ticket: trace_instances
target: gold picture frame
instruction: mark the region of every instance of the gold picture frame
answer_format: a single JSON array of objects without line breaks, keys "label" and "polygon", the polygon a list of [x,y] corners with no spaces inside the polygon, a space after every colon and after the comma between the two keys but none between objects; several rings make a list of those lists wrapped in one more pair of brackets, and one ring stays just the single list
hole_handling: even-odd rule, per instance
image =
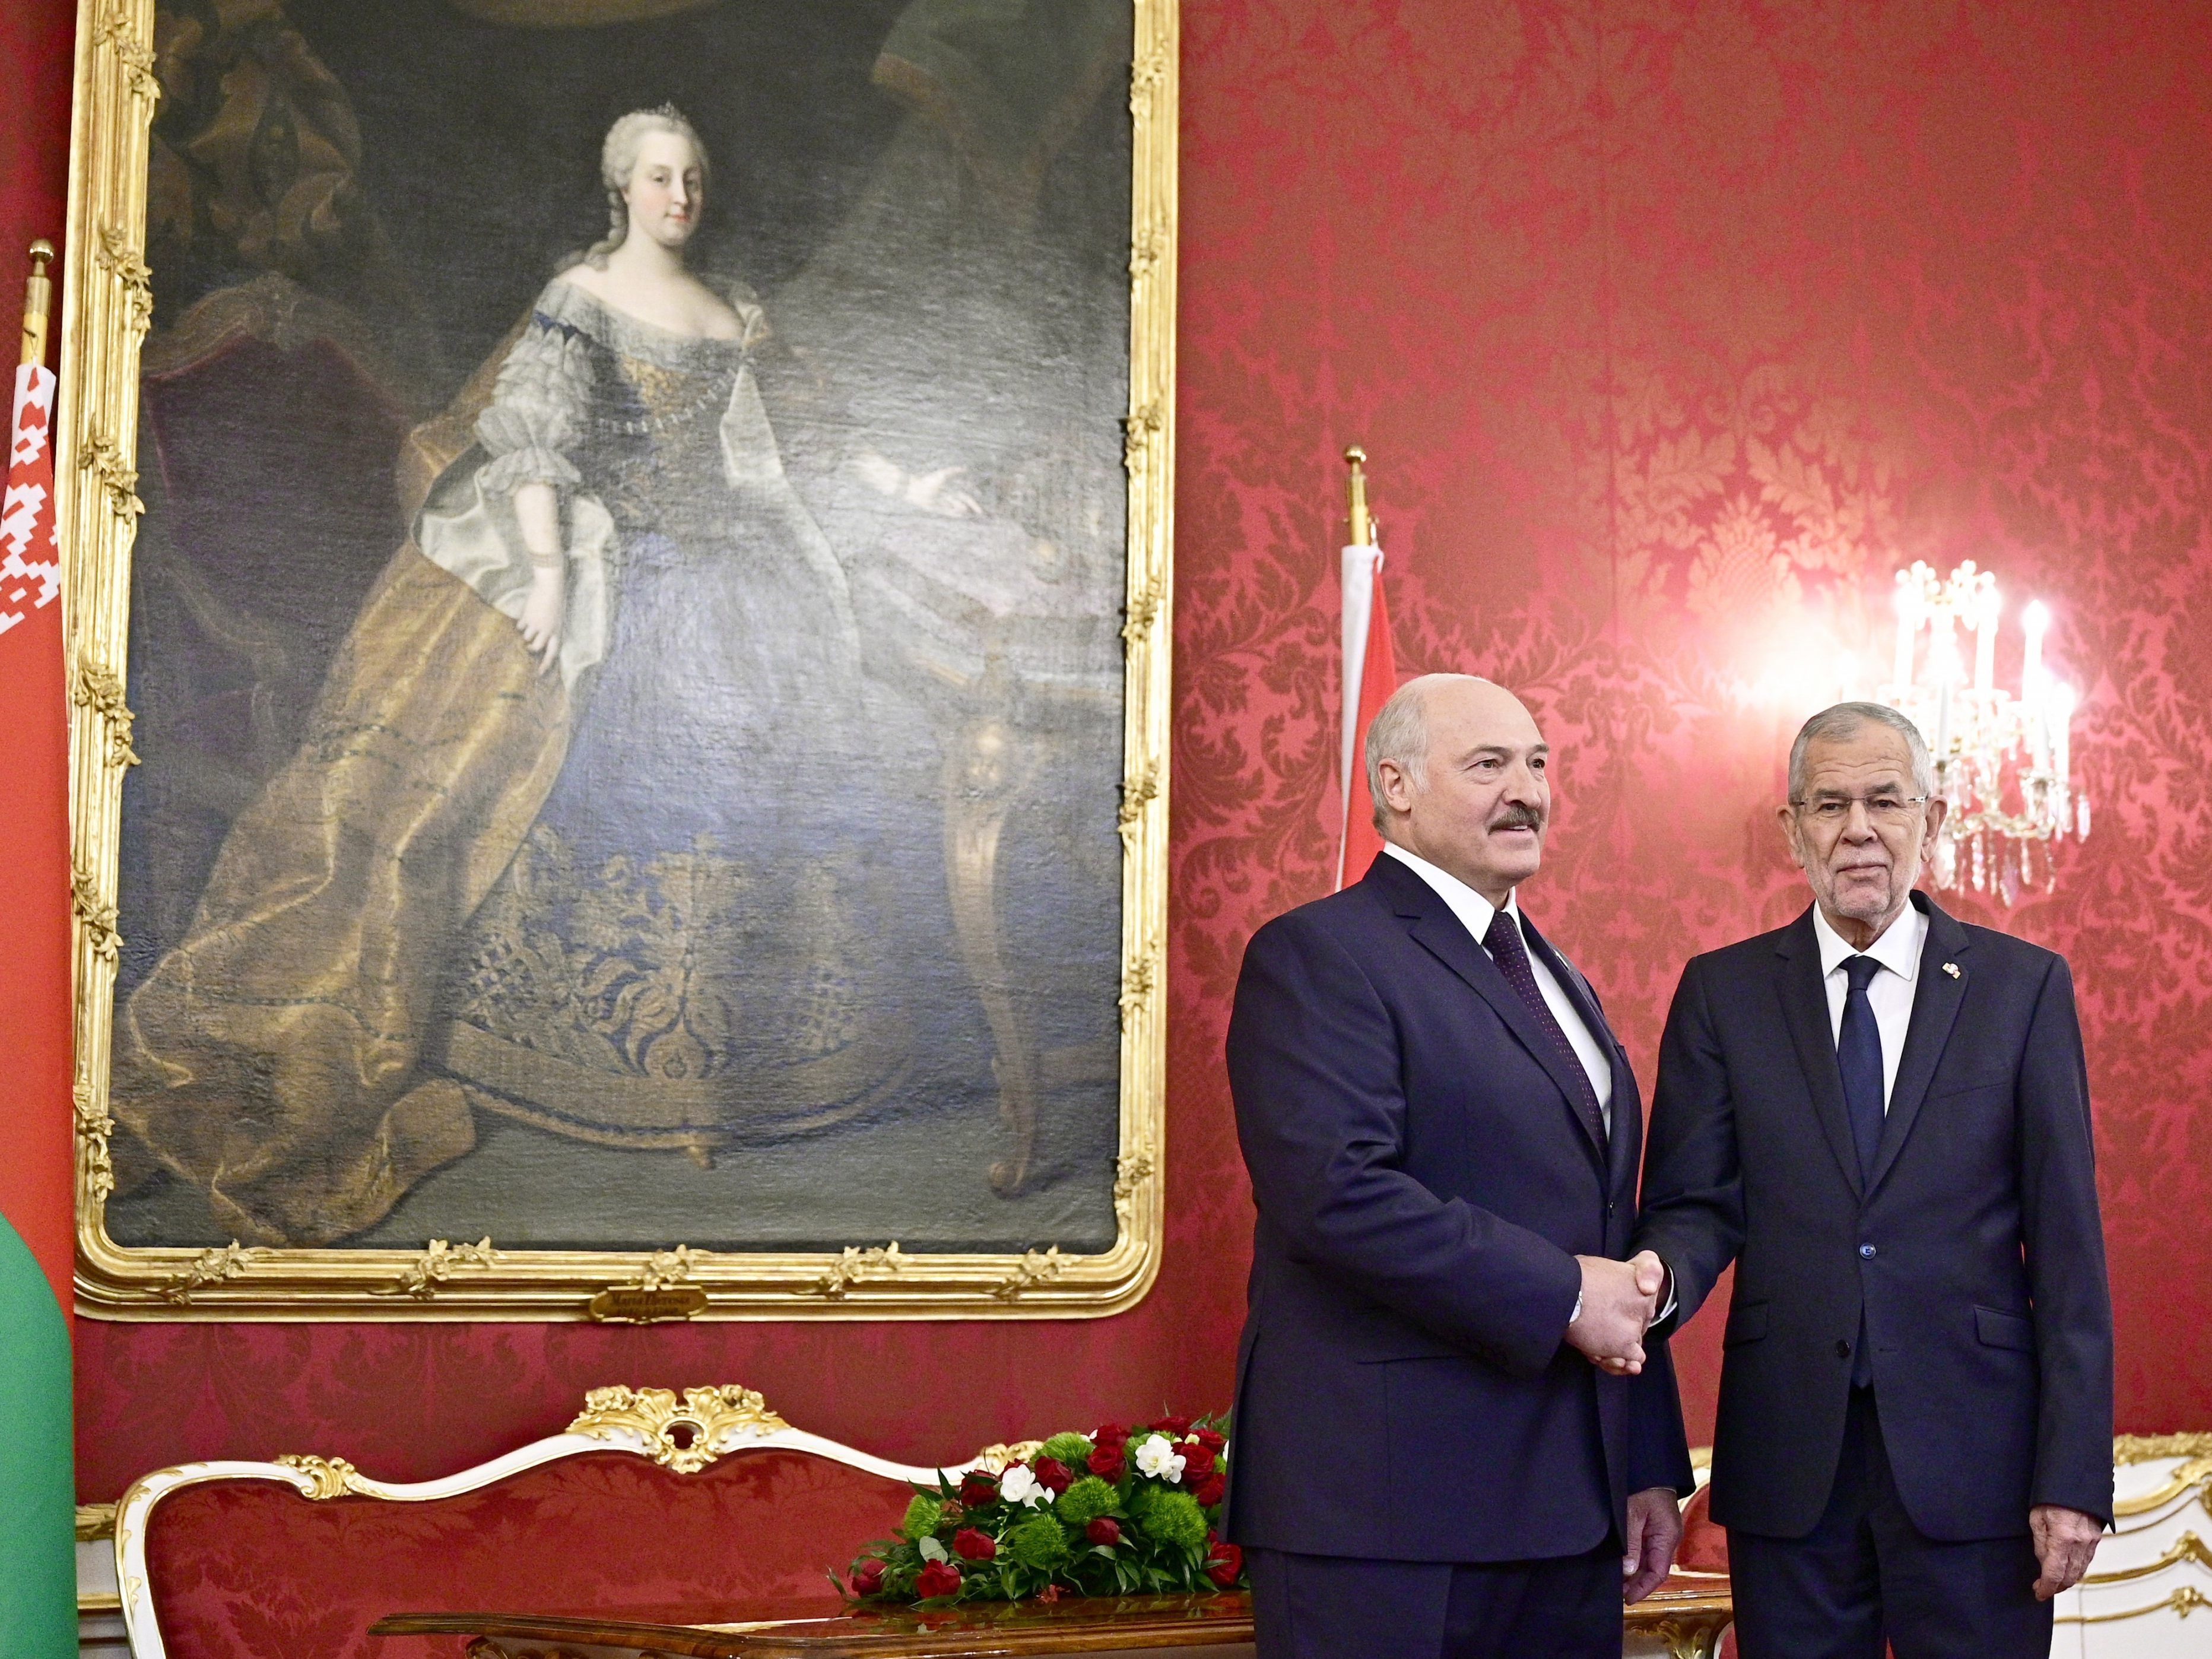
[{"label": "gold picture frame", "polygon": [[146,258],[150,127],[161,92],[155,48],[155,0],[80,0],[63,307],[57,496],[64,582],[71,764],[79,1313],[123,1321],[857,1319],[1103,1317],[1141,1300],[1158,1273],[1163,1213],[1164,1001],[1175,356],[1178,19],[1176,0],[1132,0],[1130,380],[1125,444],[1127,541],[1122,718],[1119,1154],[1112,1190],[1115,1242],[1102,1253],[927,1254],[874,1238],[833,1252],[709,1251],[673,1242],[662,1250],[507,1249],[495,1241],[428,1240],[419,1250],[228,1244],[218,1248],[125,1247],[109,1237],[105,1207],[114,1185],[109,1088],[117,982],[123,779],[137,758],[126,693],[132,544],[143,507],[137,487],[141,348],[151,323],[154,284]]}]

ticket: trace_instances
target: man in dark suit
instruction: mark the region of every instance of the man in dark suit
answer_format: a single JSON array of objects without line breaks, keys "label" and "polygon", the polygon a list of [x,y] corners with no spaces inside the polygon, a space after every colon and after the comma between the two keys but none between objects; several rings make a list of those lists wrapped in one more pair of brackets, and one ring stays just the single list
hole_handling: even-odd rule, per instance
[{"label": "man in dark suit", "polygon": [[1662,1273],[1656,1261],[1626,1263],[1642,1115],[1633,1075],[1588,982],[1519,914],[1514,890],[1537,870],[1550,817],[1548,750],[1527,709],[1503,688],[1463,675],[1428,675],[1397,692],[1368,734],[1368,776],[1386,849],[1356,885],[1273,921],[1249,945],[1230,1028],[1227,1061],[1258,1213],[1247,1324],[1241,1344],[1227,1534],[1248,1550],[1262,1659],[1472,1659],[1475,1656],[1619,1659],[1624,1596],[1638,1600],[1665,1577],[1680,1529],[1674,1494],[1692,1480],[1672,1373],[1663,1350],[1642,1344]]},{"label": "man in dark suit", "polygon": [[1693,959],[1683,973],[1663,1040],[1638,1239],[1670,1269],[1675,1320],[1693,1315],[1732,1260],[1738,1269],[1725,1334],[1712,1480],[1712,1516],[1726,1528],[1743,1659],[1879,1659],[1886,1636],[1899,1659],[2009,1659],[2049,1652],[2052,1596],[2081,1578],[2112,1512],[2112,1344],[2083,1053],[2067,963],[2051,951],[1954,919],[1911,888],[1945,811],[1920,734],[1904,716],[1875,704],[1844,703],[1813,717],[1793,744],[1782,823],[1815,902],[1789,927]]}]

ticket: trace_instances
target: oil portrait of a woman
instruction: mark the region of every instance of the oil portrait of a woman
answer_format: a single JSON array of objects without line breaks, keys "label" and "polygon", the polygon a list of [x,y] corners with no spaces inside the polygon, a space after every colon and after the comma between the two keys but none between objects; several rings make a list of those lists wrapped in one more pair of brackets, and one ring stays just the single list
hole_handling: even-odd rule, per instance
[{"label": "oil portrait of a woman", "polygon": [[[871,1235],[990,1249],[1112,1231],[1113,763],[1055,801],[1051,766],[1077,751],[1038,721],[1071,707],[1110,740],[1119,670],[1085,641],[1113,639],[1111,567],[1071,552],[1070,524],[1109,548],[1111,464],[1075,463],[1035,410],[960,373],[1016,387],[1048,347],[1020,295],[1048,240],[1039,179],[962,138],[972,127],[930,89],[941,80],[984,106],[1024,82],[951,75],[978,39],[968,8],[920,0],[901,17],[875,74],[919,112],[888,127],[854,204],[769,301],[698,249],[726,193],[698,128],[672,103],[619,113],[598,144],[606,234],[556,261],[525,310],[398,444],[401,542],[337,625],[295,714],[258,682],[253,727],[279,733],[270,764],[237,786],[183,908],[161,884],[192,864],[183,786],[125,795],[125,855],[178,917],[123,972],[112,1052],[119,1242],[375,1245],[447,1232],[580,1248],[849,1243]],[[251,612],[252,583],[220,592],[224,548],[191,558],[185,466],[141,543],[142,673],[188,684],[209,645],[276,639],[256,663],[313,655]],[[993,142],[1069,147],[1067,118],[1097,103],[1097,30],[1058,59],[1053,98]],[[1100,1100],[1079,1160],[1004,1154],[1006,1129],[1053,1094]],[[1060,931],[1086,907],[1105,921],[1088,941],[1025,948],[1006,896],[1022,887]],[[208,313],[307,283],[265,276],[204,297],[174,331],[187,344]],[[343,507],[301,477],[296,523]],[[920,397],[883,377],[917,371],[945,388]],[[994,46],[1011,74],[1031,44]],[[897,274],[933,249],[935,273]]]}]

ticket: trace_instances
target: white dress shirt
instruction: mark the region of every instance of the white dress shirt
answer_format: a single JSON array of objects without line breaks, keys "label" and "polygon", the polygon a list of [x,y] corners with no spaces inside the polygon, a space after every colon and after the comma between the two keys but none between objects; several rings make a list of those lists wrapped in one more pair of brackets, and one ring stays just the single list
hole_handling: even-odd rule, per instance
[{"label": "white dress shirt", "polygon": [[[1611,1133],[1613,1081],[1610,1054],[1585,1024],[1572,999],[1557,981],[1540,956],[1532,949],[1528,951],[1533,975],[1540,994],[1569,1041],[1595,1093],[1607,1134]],[[1383,852],[1404,864],[1437,891],[1487,955],[1486,939],[1498,908],[1450,873],[1388,841]],[[1522,925],[1514,895],[1509,893],[1504,908],[1513,915],[1516,927]]]},{"label": "white dress shirt", "polygon": [[[1909,1026],[1927,926],[1926,918],[1917,906],[1909,904],[1864,952],[1882,965],[1869,981],[1867,995],[1878,1028],[1882,1058],[1885,1112],[1894,1085]],[[1850,981],[1843,963],[1857,952],[1835,931],[1816,903],[1814,919],[1831,1020],[1832,1038],[1838,1042]]]}]

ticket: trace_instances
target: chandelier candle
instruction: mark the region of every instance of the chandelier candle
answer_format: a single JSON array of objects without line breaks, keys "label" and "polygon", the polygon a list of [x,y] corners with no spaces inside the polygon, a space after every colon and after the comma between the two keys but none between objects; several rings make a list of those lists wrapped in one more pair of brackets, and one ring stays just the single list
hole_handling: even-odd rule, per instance
[{"label": "chandelier candle", "polygon": [[[1948,804],[1947,817],[1933,852],[1937,885],[1994,892],[2008,905],[2031,889],[2050,890],[2056,879],[2053,851],[2059,838],[2088,834],[2089,804],[2070,781],[2070,723],[2078,702],[2074,690],[2048,672],[2042,650],[2051,618],[2045,605],[2031,602],[2021,614],[2024,641],[2021,688],[2016,696],[1995,684],[1996,642],[2003,608],[1995,576],[1967,560],[1944,578],[1923,562],[1897,574],[1898,628],[1893,683],[1882,690],[1880,700],[1905,714],[1930,736],[1937,793]],[[1956,634],[1961,623],[1974,630],[1974,663],[1971,687],[1966,684]]]}]

